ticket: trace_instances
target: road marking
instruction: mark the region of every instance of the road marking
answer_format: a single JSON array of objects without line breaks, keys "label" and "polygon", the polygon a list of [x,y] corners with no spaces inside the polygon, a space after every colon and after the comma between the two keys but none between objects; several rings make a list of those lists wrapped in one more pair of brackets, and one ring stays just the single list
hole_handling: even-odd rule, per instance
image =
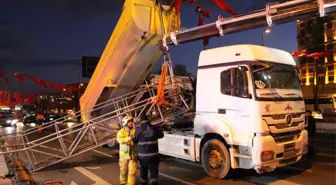
[{"label": "road marking", "polygon": [[73,181],[71,181],[70,185],[79,185]]},{"label": "road marking", "polygon": [[93,170],[102,169],[102,168],[98,166],[99,167],[85,167],[86,169]]},{"label": "road marking", "polygon": [[283,180],[279,180],[277,181],[269,184],[272,185],[285,185],[283,184],[290,185],[302,185],[300,184],[294,183],[289,181]]},{"label": "road marking", "polygon": [[196,184],[182,180],[182,179],[177,178],[167,175],[168,174],[159,173],[159,175],[165,177],[179,182],[184,184],[191,185],[196,185]]},{"label": "road marking", "polygon": [[87,170],[83,167],[75,167],[74,169],[78,171],[95,182],[95,184],[93,185],[113,185],[111,184],[99,177],[93,173]]}]

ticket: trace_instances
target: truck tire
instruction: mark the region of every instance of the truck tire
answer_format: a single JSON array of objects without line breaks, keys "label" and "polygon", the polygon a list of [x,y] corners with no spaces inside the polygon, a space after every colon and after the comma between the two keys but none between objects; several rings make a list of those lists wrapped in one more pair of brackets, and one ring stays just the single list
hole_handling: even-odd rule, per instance
[{"label": "truck tire", "polygon": [[202,163],[204,169],[209,176],[214,178],[221,179],[227,177],[231,169],[231,166],[230,155],[227,148],[224,144],[224,143],[216,139],[211,139],[204,144],[201,155]]}]

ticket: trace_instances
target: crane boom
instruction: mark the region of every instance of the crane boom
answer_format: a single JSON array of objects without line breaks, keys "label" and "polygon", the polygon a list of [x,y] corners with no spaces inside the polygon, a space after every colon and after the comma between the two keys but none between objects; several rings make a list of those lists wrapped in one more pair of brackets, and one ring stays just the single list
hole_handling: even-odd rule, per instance
[{"label": "crane boom", "polygon": [[235,33],[265,26],[271,26],[275,24],[280,24],[290,22],[302,18],[316,14],[320,13],[320,16],[336,11],[336,0],[321,1],[323,0],[293,0],[288,2],[280,3],[273,3],[267,4],[266,8],[254,12],[231,17],[223,19],[219,18],[216,22],[188,29],[182,30],[175,32],[171,32],[169,36],[166,39],[166,44],[169,45],[185,43],[207,38],[218,36],[222,36],[226,34]]}]

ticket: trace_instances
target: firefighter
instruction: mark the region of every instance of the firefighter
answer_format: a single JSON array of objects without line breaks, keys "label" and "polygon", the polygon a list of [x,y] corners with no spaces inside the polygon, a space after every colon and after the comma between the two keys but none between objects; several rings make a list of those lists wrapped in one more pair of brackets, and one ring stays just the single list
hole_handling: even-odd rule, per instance
[{"label": "firefighter", "polygon": [[45,119],[44,115],[40,112],[39,111],[36,117],[36,124],[38,125],[42,125]]},{"label": "firefighter", "polygon": [[162,130],[155,126],[151,124],[146,115],[141,115],[141,121],[140,125],[136,130],[136,136],[133,141],[138,144],[139,157],[141,169],[140,167],[140,180],[142,184],[148,184],[148,170],[150,171],[150,175],[149,184],[153,185],[157,184],[157,180],[159,171],[159,160],[158,139],[165,137]]},{"label": "firefighter", "polygon": [[137,168],[137,157],[138,159],[137,151],[137,147],[134,143],[132,139],[135,137],[135,130],[133,126],[133,118],[130,116],[125,116],[122,120],[122,125],[123,127],[118,131],[117,136],[117,141],[119,142],[120,146],[119,156],[120,174],[120,184],[129,185],[135,185],[136,172]]}]

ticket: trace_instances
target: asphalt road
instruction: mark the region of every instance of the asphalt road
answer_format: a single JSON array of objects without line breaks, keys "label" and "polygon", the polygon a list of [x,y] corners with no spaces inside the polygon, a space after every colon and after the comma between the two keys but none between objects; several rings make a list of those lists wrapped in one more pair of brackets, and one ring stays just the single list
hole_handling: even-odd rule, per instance
[{"label": "asphalt road", "polygon": [[[313,158],[308,158],[301,161],[297,164],[293,166],[280,169],[273,172],[260,175],[256,174],[253,170],[235,170],[231,178],[224,180],[218,180],[208,177],[200,166],[193,163],[162,156],[161,158],[159,182],[163,185],[177,185],[181,184],[196,185],[215,185],[219,184],[238,185],[252,184],[293,185],[301,184],[308,185],[324,184],[329,185],[336,184],[336,139],[335,135],[318,135],[314,141],[316,148],[316,156]],[[119,171],[117,150],[109,148],[98,148],[75,157],[32,174],[32,177],[39,183],[45,180],[60,180],[66,185],[115,185],[119,184]],[[4,134],[19,132],[21,128],[14,128],[9,127],[1,129]],[[39,138],[42,135],[48,135],[48,130],[41,133],[37,133],[33,137]],[[23,153],[19,155],[27,162],[25,155]]]}]

